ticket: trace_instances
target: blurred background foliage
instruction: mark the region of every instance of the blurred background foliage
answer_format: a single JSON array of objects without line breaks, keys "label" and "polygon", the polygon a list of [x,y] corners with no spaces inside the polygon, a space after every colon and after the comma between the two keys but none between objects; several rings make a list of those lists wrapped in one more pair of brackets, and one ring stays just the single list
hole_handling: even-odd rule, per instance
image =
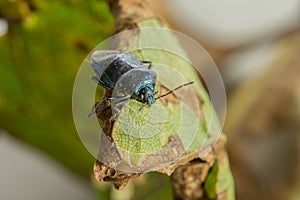
[{"label": "blurred background foliage", "polygon": [[81,1],[72,0],[66,1],[55,0],[51,1],[27,1],[20,0],[16,1],[0,1],[0,17],[8,21],[8,32],[0,38],[0,51],[1,59],[0,76],[0,127],[23,141],[33,145],[48,153],[60,162],[72,170],[88,178],[93,167],[94,159],[83,146],[76,132],[72,117],[71,102],[73,82],[78,68],[89,51],[113,32],[113,19],[105,2],[93,0]]},{"label": "blurred background foliage", "polygon": [[[154,11],[166,18],[175,29],[191,36],[202,44],[217,64],[224,79],[228,97],[228,112],[224,131],[228,136],[228,148],[231,165],[236,184],[237,199],[261,200],[268,199],[284,199],[293,200],[300,199],[299,187],[300,183],[300,63],[299,0],[283,1],[285,0],[248,1],[228,0],[223,3],[216,1],[191,1],[187,4],[179,0],[148,0]],[[114,21],[104,0],[88,0],[84,1],[72,0],[61,1],[57,0],[0,0],[0,22],[8,25],[7,32],[0,34],[0,128],[19,139],[45,152],[75,173],[89,179],[93,167],[94,159],[87,151],[78,137],[73,123],[71,106],[72,88],[76,73],[86,55],[99,43],[114,33]],[[154,196],[148,198],[148,194],[167,195],[166,198],[172,198],[171,189],[166,176],[149,174],[151,175],[133,181],[126,191],[117,193],[106,184],[97,186],[99,199],[108,199],[108,191],[112,191],[111,198],[130,198],[136,185],[142,186],[146,183],[154,187],[140,187],[139,198],[159,199]],[[195,64],[204,64],[199,57]]]}]

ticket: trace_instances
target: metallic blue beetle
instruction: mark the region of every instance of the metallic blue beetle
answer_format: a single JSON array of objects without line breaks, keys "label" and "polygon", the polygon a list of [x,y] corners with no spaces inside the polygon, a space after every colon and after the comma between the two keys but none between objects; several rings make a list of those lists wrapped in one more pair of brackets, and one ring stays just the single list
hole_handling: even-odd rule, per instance
[{"label": "metallic blue beetle", "polygon": [[[130,53],[120,51],[96,50],[91,56],[91,65],[96,75],[91,77],[97,84],[107,89],[112,91],[116,91],[116,95],[110,99],[117,99],[117,105],[121,105],[125,103],[131,99],[134,99],[144,104],[144,105],[148,104],[149,105],[154,103],[158,99],[165,96],[182,87],[192,84],[193,82],[186,83],[165,94],[158,97],[155,97],[158,91],[155,89],[156,79],[156,74],[154,71],[150,70],[152,65],[152,61],[142,61],[138,58]],[[145,64],[149,64],[146,69]]]}]

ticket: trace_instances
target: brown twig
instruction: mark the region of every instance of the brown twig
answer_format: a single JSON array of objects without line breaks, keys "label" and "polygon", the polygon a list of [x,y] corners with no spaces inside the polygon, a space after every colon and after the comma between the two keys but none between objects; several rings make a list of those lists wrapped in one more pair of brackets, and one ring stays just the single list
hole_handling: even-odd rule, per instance
[{"label": "brown twig", "polygon": [[[215,163],[217,162],[221,164],[226,157],[225,146],[225,137],[221,137],[220,139],[210,152],[203,158],[201,159],[198,158],[191,161],[188,164],[180,166],[175,170],[171,177],[173,190],[175,199],[179,200],[183,199],[187,200],[198,199],[208,199],[206,192],[204,188],[204,184],[210,171]],[[219,194],[220,196],[224,194]]]},{"label": "brown twig", "polygon": [[116,32],[120,32],[124,30],[129,30],[137,27],[136,23],[144,19],[151,18],[149,17],[154,17],[154,15],[147,3],[144,2],[146,1],[134,0],[107,0],[108,3],[110,7],[112,13],[115,19],[115,24]]}]

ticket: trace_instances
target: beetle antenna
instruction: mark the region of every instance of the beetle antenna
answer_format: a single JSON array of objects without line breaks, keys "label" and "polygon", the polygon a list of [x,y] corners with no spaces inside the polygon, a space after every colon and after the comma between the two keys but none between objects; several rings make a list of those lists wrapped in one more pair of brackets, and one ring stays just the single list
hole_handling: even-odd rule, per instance
[{"label": "beetle antenna", "polygon": [[166,96],[183,87],[193,84],[195,82],[190,82],[183,84],[168,92],[162,95],[157,97],[156,100]]}]

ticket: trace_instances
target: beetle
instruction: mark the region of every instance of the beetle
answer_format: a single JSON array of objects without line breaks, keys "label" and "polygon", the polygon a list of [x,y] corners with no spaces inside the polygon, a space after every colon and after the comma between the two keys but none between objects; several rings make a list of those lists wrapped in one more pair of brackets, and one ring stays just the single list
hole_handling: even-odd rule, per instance
[{"label": "beetle", "polygon": [[92,68],[96,75],[91,77],[91,79],[104,88],[112,91],[116,91],[116,96],[109,98],[117,101],[116,105],[122,105],[131,99],[134,99],[140,102],[144,105],[150,105],[155,103],[157,99],[164,97],[181,88],[182,87],[192,84],[194,82],[189,82],[185,84],[181,85],[174,89],[160,96],[156,97],[154,96],[159,92],[155,89],[156,79],[156,73],[151,70],[152,65],[152,61],[142,61],[137,57],[132,54],[126,52],[113,50],[97,50],[92,53],[90,63]]}]

